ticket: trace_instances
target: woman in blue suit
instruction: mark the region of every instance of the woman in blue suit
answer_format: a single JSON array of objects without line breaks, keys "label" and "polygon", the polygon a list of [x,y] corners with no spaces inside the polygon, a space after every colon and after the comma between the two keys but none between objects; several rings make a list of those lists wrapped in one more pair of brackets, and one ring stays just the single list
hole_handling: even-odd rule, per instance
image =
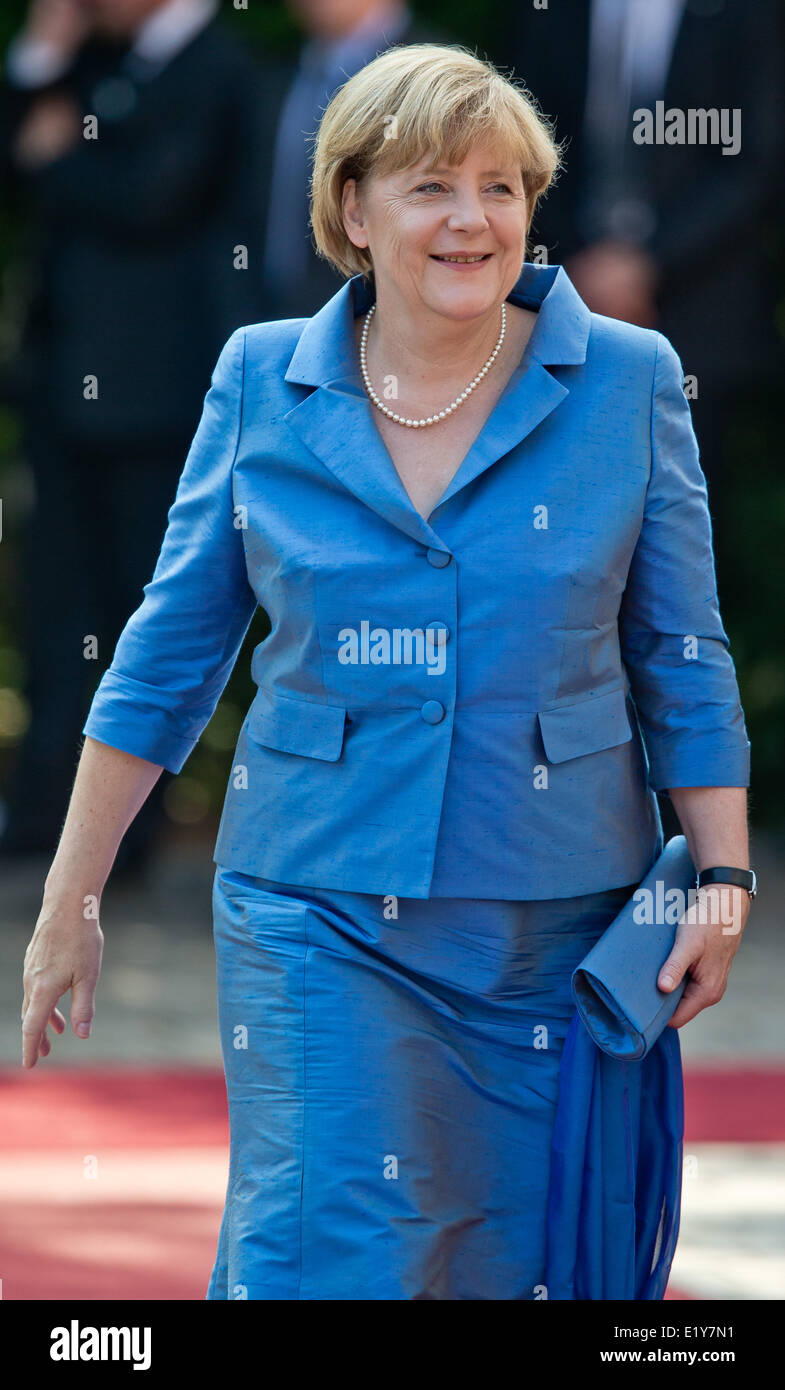
[{"label": "woman in blue suit", "polygon": [[[656,791],[670,791],[697,868],[746,865],[749,743],[716,593],[707,498],[676,353],[660,334],[590,313],[562,269],[524,261],[530,217],[560,162],[550,129],[524,91],[464,49],[426,45],[389,50],[346,83],[326,108],[315,152],[311,218],[318,247],[350,279],[312,319],[262,323],[235,332],[222,351],[171,510],[159,561],[94,696],[71,804],[27,961],[24,1025],[27,1066],[50,1050],[46,1024],[63,1031],[57,1000],[71,986],[73,1027],[90,1026],[103,938],[82,903],[98,901],[121,837],[163,767],[178,773],[214,710],[258,603],[270,614],[271,633],[252,654],[256,694],[237,742],[215,851],[214,910],[220,1021],[232,1131],[230,1177],[208,1299],[661,1299],[678,1230],[682,1129],[678,1028],[721,996],[738,939],[685,914],[659,985],[690,979],[672,1022],[642,1062],[608,1064],[600,1082],[563,1054],[575,1018],[569,975],[617,914],[663,847]],[[578,1168],[551,1164],[557,1100],[583,1144]],[[705,894],[744,893],[717,882]]]}]

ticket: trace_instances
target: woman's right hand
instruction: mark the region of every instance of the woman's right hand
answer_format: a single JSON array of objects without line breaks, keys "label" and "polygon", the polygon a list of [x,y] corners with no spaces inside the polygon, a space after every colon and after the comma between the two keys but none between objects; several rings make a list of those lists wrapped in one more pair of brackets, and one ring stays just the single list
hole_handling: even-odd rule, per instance
[{"label": "woman's right hand", "polygon": [[100,973],[103,945],[103,934],[97,917],[97,903],[94,896],[68,903],[55,899],[48,900],[46,895],[24,959],[24,999],[22,1009],[23,1067],[31,1068],[52,1049],[47,1030],[50,1023],[55,1033],[62,1033],[66,1026],[64,1016],[55,1005],[70,988],[71,992],[70,1020],[77,1037],[88,1038],[95,1011],[95,993]]},{"label": "woman's right hand", "polygon": [[43,904],[24,959],[23,1066],[31,1067],[52,1049],[46,1032],[49,1023],[57,1034],[65,1030],[65,1018],[55,1005],[71,989],[70,1021],[77,1036],[88,1037],[95,1010],[95,993],[100,973],[104,937],[99,924],[100,899],[123,836],[161,774],[163,767],[86,736],[79,762],[60,841],[44,885]]}]

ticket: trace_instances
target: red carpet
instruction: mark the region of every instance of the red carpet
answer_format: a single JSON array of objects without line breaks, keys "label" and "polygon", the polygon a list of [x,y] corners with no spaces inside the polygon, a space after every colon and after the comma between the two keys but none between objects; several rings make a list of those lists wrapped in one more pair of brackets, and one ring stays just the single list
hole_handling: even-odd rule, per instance
[{"label": "red carpet", "polygon": [[216,1068],[158,1069],[109,1065],[81,1068],[47,1068],[47,1061],[30,1071],[0,1069],[0,1089],[4,1121],[0,1135],[0,1151],[37,1148],[41,1145],[60,1148],[125,1147],[165,1148],[170,1146],[219,1145],[228,1144],[228,1124],[223,1072]]},{"label": "red carpet", "polygon": [[685,1139],[690,1142],[781,1142],[785,1140],[785,1071],[780,1065],[767,1067],[747,1068],[736,1070],[706,1069],[691,1069],[685,1072]]},{"label": "red carpet", "polygon": [[[3,1123],[0,1135],[0,1189],[3,1193],[0,1244],[3,1296],[6,1300],[99,1299],[203,1300],[216,1246],[228,1165],[228,1127],[222,1071],[198,1068],[162,1070],[108,1066],[70,1069],[40,1066],[33,1070],[0,1069]],[[785,1140],[785,1070],[759,1067],[735,1071],[703,1069],[686,1073],[686,1142],[768,1142]],[[668,1299],[690,1298],[688,1294],[670,1288]]]}]

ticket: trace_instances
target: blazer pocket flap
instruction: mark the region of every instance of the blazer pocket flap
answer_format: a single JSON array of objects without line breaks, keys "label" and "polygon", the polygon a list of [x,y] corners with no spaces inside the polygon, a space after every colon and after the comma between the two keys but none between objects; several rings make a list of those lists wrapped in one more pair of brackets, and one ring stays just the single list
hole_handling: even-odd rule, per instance
[{"label": "blazer pocket flap", "polygon": [[337,761],[341,755],[343,744],[346,708],[271,693],[260,688],[249,711],[247,727],[250,737],[260,744],[284,752],[330,761]]},{"label": "blazer pocket flap", "polygon": [[557,763],[603,750],[629,741],[633,737],[626,701],[626,691],[621,687],[612,690],[538,712],[538,719],[545,752],[549,762]]}]

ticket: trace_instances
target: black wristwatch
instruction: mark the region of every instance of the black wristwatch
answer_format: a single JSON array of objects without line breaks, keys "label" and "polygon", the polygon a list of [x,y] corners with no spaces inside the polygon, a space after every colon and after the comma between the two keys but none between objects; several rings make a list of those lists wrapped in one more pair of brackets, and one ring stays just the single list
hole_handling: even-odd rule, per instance
[{"label": "black wristwatch", "polygon": [[745,888],[748,892],[751,900],[756,896],[757,888],[757,881],[755,871],[726,867],[714,867],[701,870],[697,875],[696,888],[704,887],[712,883],[731,884]]}]

